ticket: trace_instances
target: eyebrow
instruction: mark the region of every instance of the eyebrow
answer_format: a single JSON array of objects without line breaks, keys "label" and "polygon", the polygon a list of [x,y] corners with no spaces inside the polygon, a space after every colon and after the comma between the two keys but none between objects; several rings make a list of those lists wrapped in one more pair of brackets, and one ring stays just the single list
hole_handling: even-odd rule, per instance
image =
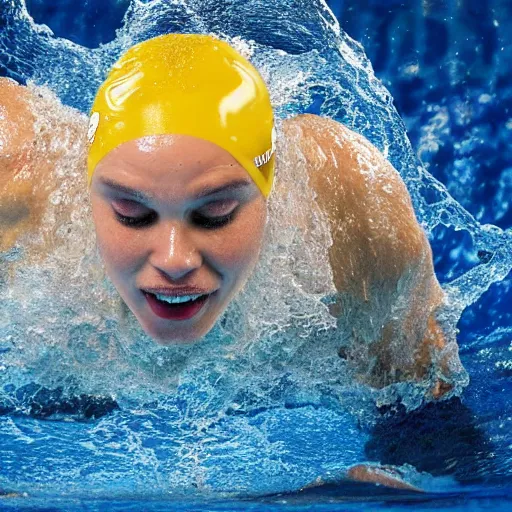
[{"label": "eyebrow", "polygon": [[[251,182],[246,179],[238,179],[238,180],[219,186],[210,186],[206,187],[193,198],[198,199],[221,192],[226,192],[235,191],[249,186]],[[154,200],[155,196],[152,194],[139,191],[118,183],[107,178],[100,178],[101,183],[115,190],[132,196],[142,201]]]}]

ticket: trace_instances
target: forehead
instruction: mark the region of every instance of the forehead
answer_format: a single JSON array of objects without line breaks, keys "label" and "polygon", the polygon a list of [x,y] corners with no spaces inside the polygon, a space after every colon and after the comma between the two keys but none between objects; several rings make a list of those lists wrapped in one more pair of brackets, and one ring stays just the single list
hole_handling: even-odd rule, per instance
[{"label": "forehead", "polygon": [[124,143],[106,155],[98,165],[95,173],[105,178],[110,178],[132,188],[150,191],[155,195],[185,195],[198,187],[232,179],[248,178],[248,173],[231,154],[216,144],[193,136],[174,134],[149,136]]}]

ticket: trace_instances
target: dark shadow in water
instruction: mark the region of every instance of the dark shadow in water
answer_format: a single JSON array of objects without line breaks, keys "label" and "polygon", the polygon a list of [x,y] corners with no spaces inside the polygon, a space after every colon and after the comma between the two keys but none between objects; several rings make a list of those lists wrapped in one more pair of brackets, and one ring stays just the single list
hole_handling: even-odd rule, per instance
[{"label": "dark shadow in water", "polygon": [[340,480],[335,482],[331,482],[291,492],[269,495],[258,499],[258,501],[274,503],[284,502],[288,505],[293,504],[302,505],[311,504],[328,503],[373,502],[377,501],[390,502],[398,500],[405,503],[411,502],[416,503],[426,500],[430,500],[437,495],[388,488],[372,484]]},{"label": "dark shadow in water", "polygon": [[57,420],[67,418],[71,418],[78,421],[96,420],[119,408],[118,404],[111,397],[95,396],[82,394],[77,396],[68,396],[64,394],[63,388],[49,389],[34,384],[30,384],[14,390],[0,401],[0,415],[20,415],[40,419],[46,419]]},{"label": "dark shadow in water", "polygon": [[381,417],[371,432],[371,437],[364,448],[368,459],[383,464],[398,465],[409,464],[415,467],[418,471],[427,472],[434,476],[452,476],[462,483],[473,483],[487,481],[489,476],[497,471],[492,460],[493,446],[484,432],[478,425],[478,420],[471,410],[463,404],[459,398],[428,404],[418,410],[407,412],[404,406],[380,408]]}]

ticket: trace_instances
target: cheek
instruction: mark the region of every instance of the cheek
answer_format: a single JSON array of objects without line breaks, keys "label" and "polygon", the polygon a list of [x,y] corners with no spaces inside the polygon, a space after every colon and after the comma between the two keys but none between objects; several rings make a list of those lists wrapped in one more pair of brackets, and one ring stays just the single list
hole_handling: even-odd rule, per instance
[{"label": "cheek", "polygon": [[133,246],[138,237],[133,235],[129,236],[127,232],[122,228],[113,216],[109,207],[101,202],[96,203],[92,201],[92,210],[95,227],[97,243],[101,256],[107,269],[110,274],[122,272],[134,266],[137,252]]},{"label": "cheek", "polygon": [[222,241],[221,247],[220,258],[225,267],[237,273],[250,272],[257,262],[262,243],[263,235],[266,219],[266,213],[265,204],[262,205],[258,204],[245,209],[243,213],[231,229],[227,238]]}]

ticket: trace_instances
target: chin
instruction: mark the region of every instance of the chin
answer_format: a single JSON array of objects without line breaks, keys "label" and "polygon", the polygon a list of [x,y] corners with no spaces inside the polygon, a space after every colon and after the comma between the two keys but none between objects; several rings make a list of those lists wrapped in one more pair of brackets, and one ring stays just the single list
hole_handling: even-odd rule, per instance
[{"label": "chin", "polygon": [[177,329],[174,331],[168,328],[164,331],[148,327],[141,324],[142,327],[148,336],[152,338],[156,343],[163,346],[184,345],[192,345],[200,342],[202,338],[213,328],[213,324],[207,328],[198,329],[197,327],[188,329],[184,328]]},{"label": "chin", "polygon": [[143,311],[136,307],[132,307],[128,302],[123,299],[123,301],[136,319],[145,334],[158,344],[162,346],[190,345],[198,343],[208,334],[215,325],[218,315],[211,318],[211,313],[201,318],[195,323],[190,323],[186,326],[186,321],[182,322],[176,322],[175,326],[170,325],[171,321],[161,320],[159,321],[147,316],[147,312]]}]

